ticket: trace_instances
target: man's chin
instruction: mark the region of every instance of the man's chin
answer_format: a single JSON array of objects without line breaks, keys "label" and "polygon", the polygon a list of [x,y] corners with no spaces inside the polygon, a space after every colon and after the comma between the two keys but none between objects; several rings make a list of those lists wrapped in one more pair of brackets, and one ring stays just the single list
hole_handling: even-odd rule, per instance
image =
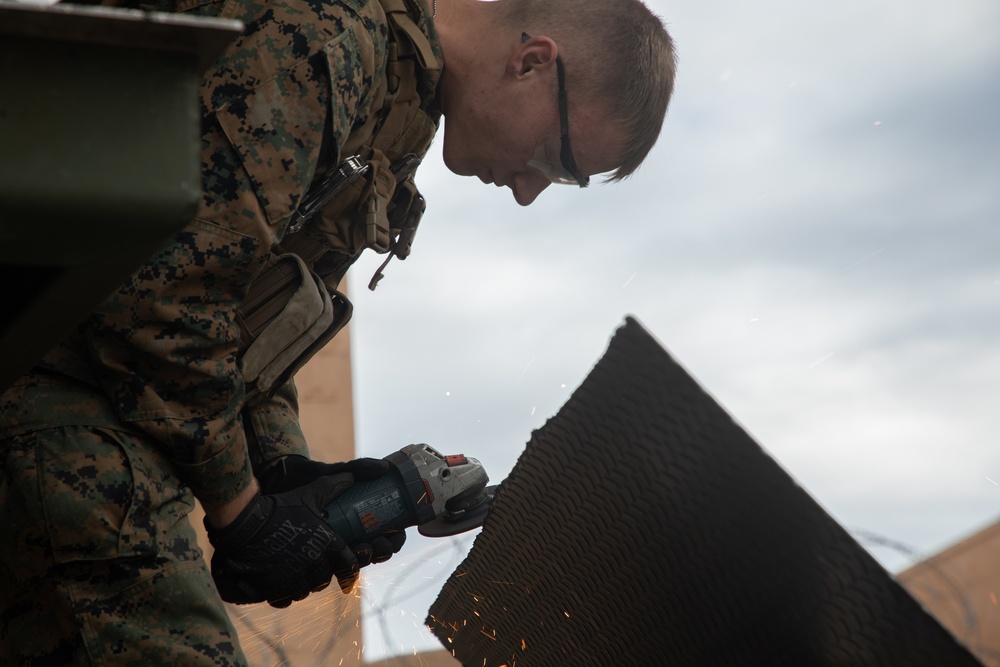
[{"label": "man's chin", "polygon": [[445,154],[443,157],[444,164],[449,171],[459,176],[475,176],[477,175],[476,171],[469,166],[450,158]]},{"label": "man's chin", "polygon": [[451,172],[459,176],[475,176],[479,173],[474,164],[474,160],[469,160],[467,155],[463,155],[461,150],[456,151],[451,149],[456,145],[453,143],[449,143],[447,133],[445,135],[442,151],[443,161],[447,169]]}]

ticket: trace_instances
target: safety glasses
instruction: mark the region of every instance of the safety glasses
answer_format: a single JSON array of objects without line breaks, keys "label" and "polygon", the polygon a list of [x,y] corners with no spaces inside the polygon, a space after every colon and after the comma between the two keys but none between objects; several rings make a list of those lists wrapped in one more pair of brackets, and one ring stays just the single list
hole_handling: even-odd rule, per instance
[{"label": "safety glasses", "polygon": [[[558,102],[560,118],[560,136],[551,138],[538,146],[532,159],[527,163],[528,167],[535,169],[555,184],[578,185],[582,188],[589,186],[589,178],[580,172],[572,152],[569,132],[567,99],[564,69],[561,57],[557,55],[556,60],[558,88]],[[531,38],[527,33],[522,33],[522,44]]]}]

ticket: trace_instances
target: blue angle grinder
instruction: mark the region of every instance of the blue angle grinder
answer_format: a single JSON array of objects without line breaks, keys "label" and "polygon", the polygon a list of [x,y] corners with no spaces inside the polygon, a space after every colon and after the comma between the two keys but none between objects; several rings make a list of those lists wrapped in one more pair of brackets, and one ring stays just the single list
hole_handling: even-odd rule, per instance
[{"label": "blue angle grinder", "polygon": [[460,454],[444,456],[428,445],[415,443],[385,457],[390,465],[390,471],[377,479],[356,484],[325,508],[328,524],[350,545],[369,541],[388,530],[402,530],[415,525],[421,534],[430,537],[446,537],[467,531],[483,525],[497,486],[487,486],[489,478],[479,460]]}]

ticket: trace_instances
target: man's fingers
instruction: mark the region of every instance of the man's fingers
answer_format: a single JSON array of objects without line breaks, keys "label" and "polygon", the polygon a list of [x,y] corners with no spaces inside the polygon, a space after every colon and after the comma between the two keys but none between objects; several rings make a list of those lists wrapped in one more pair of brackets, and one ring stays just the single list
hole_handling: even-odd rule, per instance
[{"label": "man's fingers", "polygon": [[311,487],[315,492],[314,498],[319,506],[319,510],[323,508],[352,487],[354,483],[354,478],[352,474],[346,472],[330,476],[322,477],[311,483]]},{"label": "man's fingers", "polygon": [[333,571],[343,592],[347,594],[352,592],[358,580],[360,568],[358,558],[354,553],[338,535],[329,547],[328,551]]},{"label": "man's fingers", "polygon": [[387,561],[395,552],[393,542],[386,536],[380,536],[371,541],[371,547],[372,554],[369,562],[380,563]]},{"label": "man's fingers", "polygon": [[384,536],[391,544],[393,553],[398,553],[406,542],[406,532],[403,530],[398,530],[394,531],[385,532]]},{"label": "man's fingers", "polygon": [[338,575],[338,582],[343,593],[346,594],[352,594],[359,580],[359,572],[354,570],[353,574],[347,575]]},{"label": "man's fingers", "polygon": [[367,481],[379,478],[388,472],[390,468],[390,464],[386,461],[381,459],[367,458],[360,458],[343,464],[344,470],[353,474],[356,481]]},{"label": "man's fingers", "polygon": [[375,551],[372,544],[366,543],[359,543],[352,546],[352,550],[357,560],[358,566],[359,568],[368,566],[373,560],[375,556]]}]

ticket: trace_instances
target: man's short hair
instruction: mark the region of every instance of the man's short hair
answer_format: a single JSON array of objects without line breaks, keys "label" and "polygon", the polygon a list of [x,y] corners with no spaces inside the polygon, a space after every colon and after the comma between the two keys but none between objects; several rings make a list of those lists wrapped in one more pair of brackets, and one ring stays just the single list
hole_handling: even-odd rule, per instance
[{"label": "man's short hair", "polygon": [[621,164],[608,177],[608,181],[619,181],[631,175],[646,157],[659,136],[673,90],[677,61],[674,44],[661,19],[639,0],[500,0],[495,3],[498,24],[507,29],[525,32],[533,36],[546,35],[556,42],[565,67],[570,109],[576,100],[594,99],[603,101],[606,111],[625,134],[625,143]]}]

